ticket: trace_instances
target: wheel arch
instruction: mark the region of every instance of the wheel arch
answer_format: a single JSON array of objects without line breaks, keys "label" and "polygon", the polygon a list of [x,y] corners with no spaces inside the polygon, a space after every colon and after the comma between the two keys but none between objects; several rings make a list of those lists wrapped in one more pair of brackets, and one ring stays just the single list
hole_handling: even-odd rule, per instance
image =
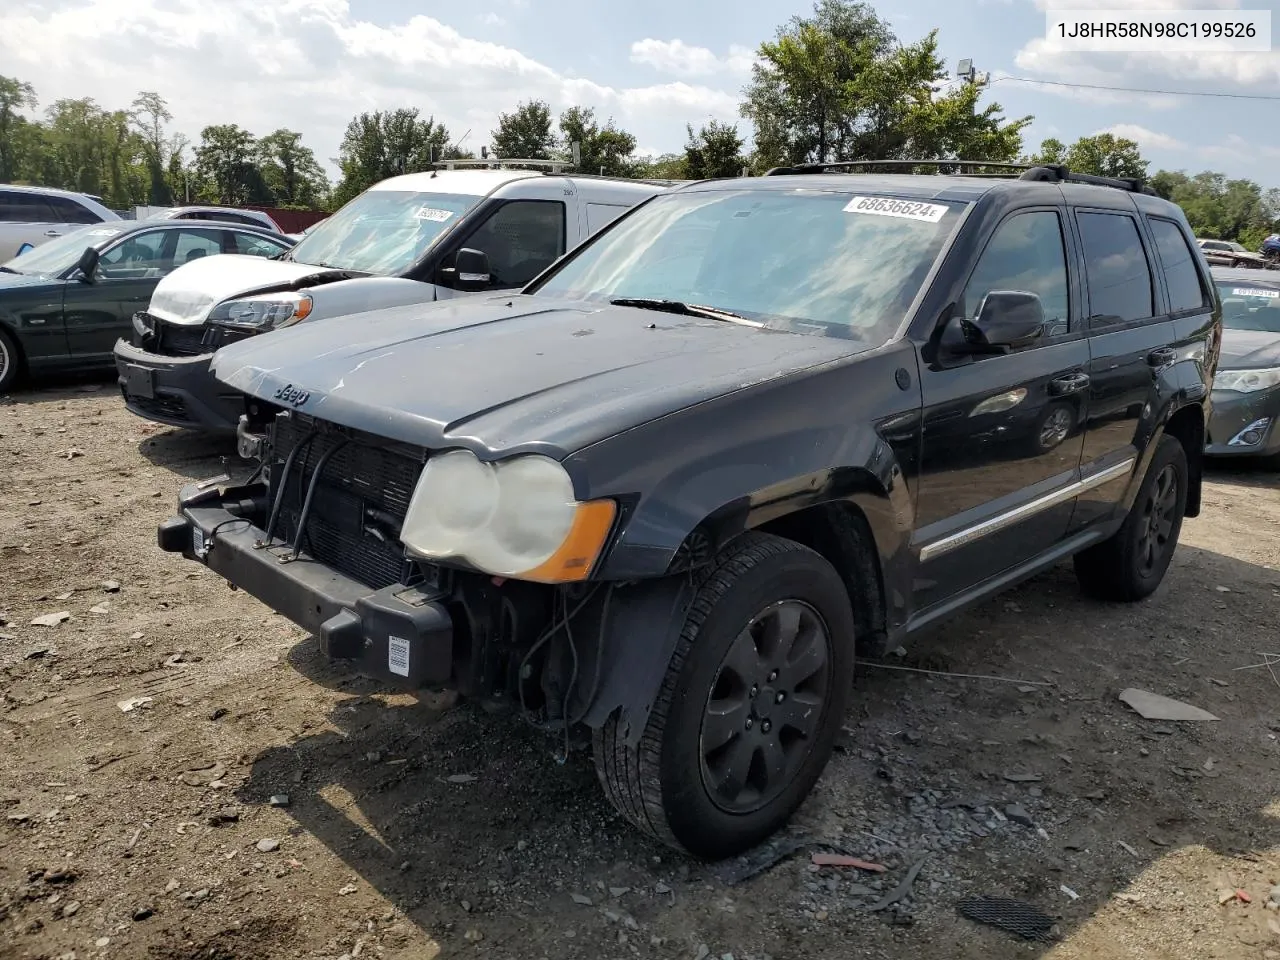
[{"label": "wheel arch", "polygon": [[1188,468],[1188,486],[1184,516],[1190,518],[1200,515],[1203,480],[1203,453],[1205,441],[1205,421],[1203,407],[1197,403],[1190,403],[1173,410],[1164,426],[1162,434],[1173,437],[1181,443],[1185,451]]}]

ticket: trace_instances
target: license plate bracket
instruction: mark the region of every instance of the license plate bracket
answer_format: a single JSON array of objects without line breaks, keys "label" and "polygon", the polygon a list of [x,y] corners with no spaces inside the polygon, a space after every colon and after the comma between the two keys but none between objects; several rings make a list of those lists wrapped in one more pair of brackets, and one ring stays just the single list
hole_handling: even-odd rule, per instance
[{"label": "license plate bracket", "polygon": [[155,395],[154,371],[148,368],[129,364],[126,368],[126,389],[130,394],[146,399],[154,399]]}]

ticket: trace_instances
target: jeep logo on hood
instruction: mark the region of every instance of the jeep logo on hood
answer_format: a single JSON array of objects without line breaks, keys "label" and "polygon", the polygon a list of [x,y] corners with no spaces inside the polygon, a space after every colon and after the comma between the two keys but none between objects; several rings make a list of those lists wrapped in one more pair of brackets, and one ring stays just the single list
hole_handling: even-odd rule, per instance
[{"label": "jeep logo on hood", "polygon": [[287,384],[274,392],[273,398],[283,403],[291,404],[295,408],[299,407],[305,403],[311,397],[309,391],[293,387],[292,384]]}]

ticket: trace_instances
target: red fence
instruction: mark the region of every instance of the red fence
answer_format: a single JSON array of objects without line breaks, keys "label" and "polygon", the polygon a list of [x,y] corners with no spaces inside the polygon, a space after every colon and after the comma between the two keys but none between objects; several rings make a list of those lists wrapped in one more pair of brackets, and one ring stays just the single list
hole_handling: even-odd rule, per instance
[{"label": "red fence", "polygon": [[328,214],[324,212],[314,211],[281,209],[261,206],[248,206],[244,209],[257,210],[268,214],[280,227],[284,233],[298,233],[326,218]]}]

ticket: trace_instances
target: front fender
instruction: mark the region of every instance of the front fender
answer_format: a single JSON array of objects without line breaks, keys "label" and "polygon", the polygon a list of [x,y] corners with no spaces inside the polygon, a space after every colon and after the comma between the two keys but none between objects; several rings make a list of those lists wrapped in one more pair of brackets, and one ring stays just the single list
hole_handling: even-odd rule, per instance
[{"label": "front fender", "polygon": [[304,289],[311,297],[314,305],[311,313],[303,323],[346,316],[384,308],[431,303],[438,299],[436,286],[430,283],[394,277],[365,277],[333,282]]}]

